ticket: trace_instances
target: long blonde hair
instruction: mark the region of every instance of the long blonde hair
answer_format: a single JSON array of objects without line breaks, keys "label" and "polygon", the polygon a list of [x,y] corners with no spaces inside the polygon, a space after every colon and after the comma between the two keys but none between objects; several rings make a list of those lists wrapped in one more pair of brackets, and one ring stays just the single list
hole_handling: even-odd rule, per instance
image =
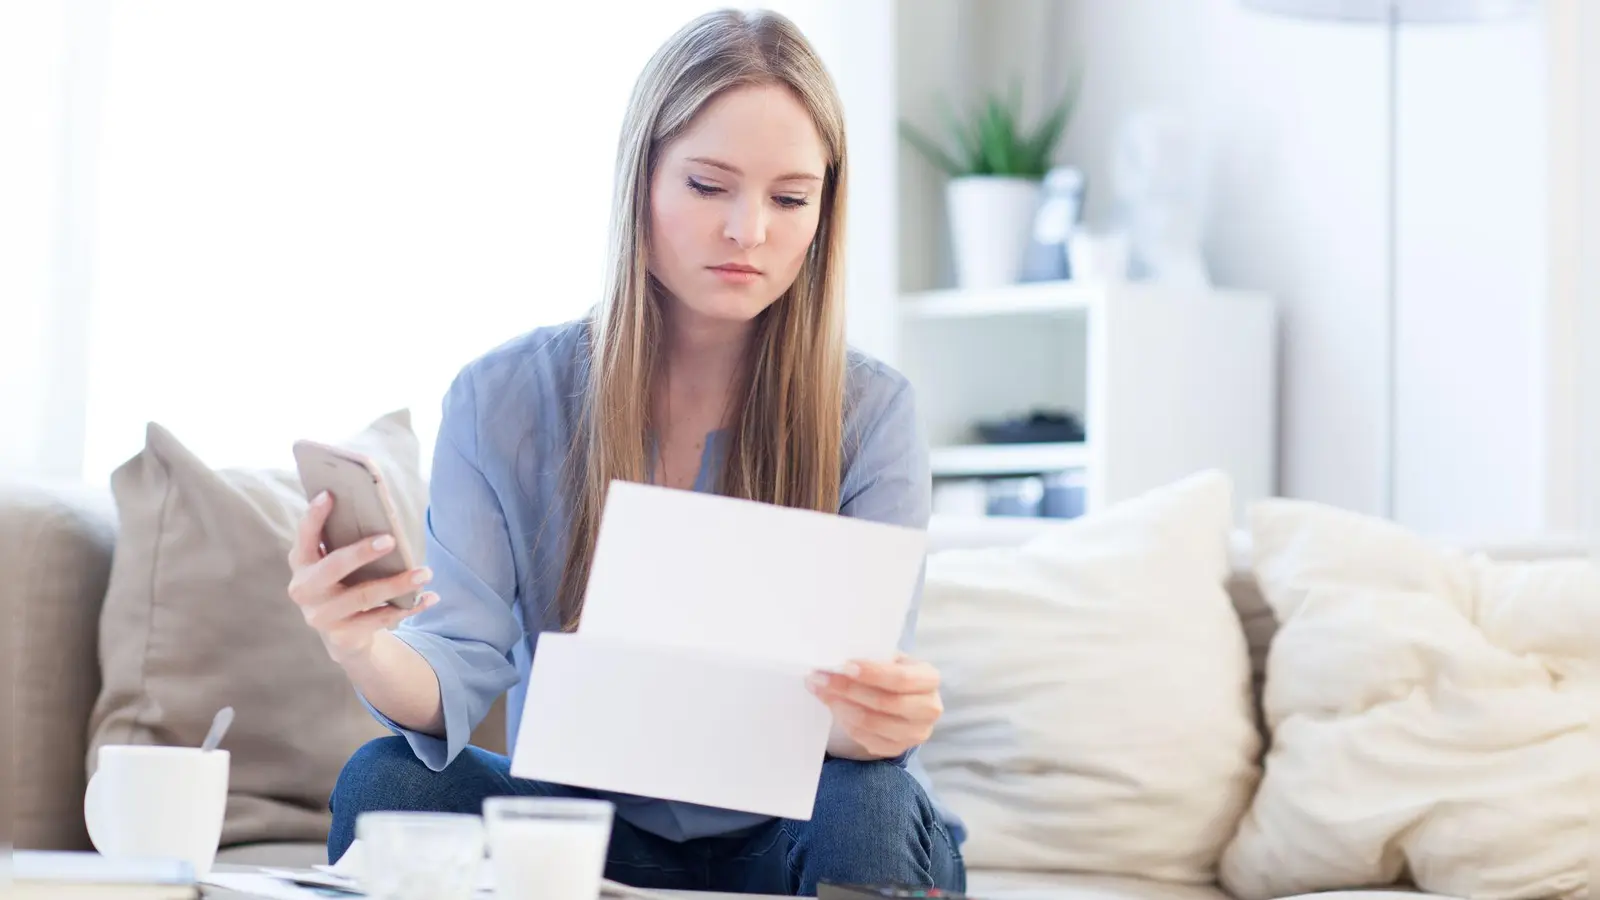
[{"label": "long blonde hair", "polygon": [[838,512],[846,353],[842,294],[846,161],[842,109],[834,85],[813,48],[791,21],[775,13],[723,10],[702,15],[678,31],[650,59],[635,86],[619,140],[611,234],[611,266],[603,299],[592,314],[584,413],[569,459],[569,481],[576,509],[557,601],[565,630],[577,628],[608,485],[614,480],[641,482],[647,480],[654,388],[662,336],[662,288],[648,273],[651,176],[660,150],[687,128],[699,111],[722,92],[741,87],[776,84],[790,89],[810,113],[827,155],[817,231],[795,283],[757,319],[743,379],[734,386],[731,438],[725,442],[717,492],[730,496],[826,512]]}]

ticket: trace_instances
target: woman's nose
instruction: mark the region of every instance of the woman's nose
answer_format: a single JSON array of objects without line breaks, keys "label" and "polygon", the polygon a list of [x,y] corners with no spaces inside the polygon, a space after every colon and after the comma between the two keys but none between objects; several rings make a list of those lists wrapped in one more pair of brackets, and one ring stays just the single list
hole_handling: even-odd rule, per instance
[{"label": "woman's nose", "polygon": [[731,204],[728,217],[725,222],[724,234],[726,238],[735,242],[744,250],[752,249],[765,242],[766,214],[760,201],[749,202],[741,201]]}]

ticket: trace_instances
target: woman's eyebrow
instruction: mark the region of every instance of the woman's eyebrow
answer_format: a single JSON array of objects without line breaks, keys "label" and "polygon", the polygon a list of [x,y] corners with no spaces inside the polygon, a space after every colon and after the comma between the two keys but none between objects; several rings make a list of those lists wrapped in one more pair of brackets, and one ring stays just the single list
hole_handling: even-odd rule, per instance
[{"label": "woman's eyebrow", "polygon": [[[687,161],[705,165],[725,171],[737,176],[742,176],[743,172],[738,168],[728,163],[710,157],[690,157]],[[804,172],[792,172],[777,177],[774,181],[792,181],[799,180],[822,181],[821,176]]]}]

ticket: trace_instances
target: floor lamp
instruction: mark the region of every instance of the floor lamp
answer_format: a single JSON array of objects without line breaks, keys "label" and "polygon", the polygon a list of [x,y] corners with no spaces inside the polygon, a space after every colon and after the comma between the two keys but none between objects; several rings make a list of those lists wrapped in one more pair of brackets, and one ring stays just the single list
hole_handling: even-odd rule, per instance
[{"label": "floor lamp", "polygon": [[1241,0],[1245,8],[1264,13],[1309,20],[1370,24],[1385,27],[1387,41],[1386,110],[1387,117],[1385,241],[1385,412],[1382,499],[1383,515],[1392,519],[1396,513],[1397,375],[1398,366],[1397,329],[1398,298],[1397,293],[1398,82],[1399,36],[1403,24],[1468,24],[1515,17],[1531,11],[1539,0]]}]

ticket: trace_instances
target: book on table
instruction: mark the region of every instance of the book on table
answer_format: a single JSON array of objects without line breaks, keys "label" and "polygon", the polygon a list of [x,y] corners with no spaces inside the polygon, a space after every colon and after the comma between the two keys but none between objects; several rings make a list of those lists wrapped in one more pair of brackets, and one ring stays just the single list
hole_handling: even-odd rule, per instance
[{"label": "book on table", "polygon": [[194,900],[200,896],[197,878],[190,864],[179,860],[155,858],[113,859],[91,852],[18,850],[14,852],[11,865],[12,883],[6,897],[10,900],[30,900],[48,898],[52,900]]}]

